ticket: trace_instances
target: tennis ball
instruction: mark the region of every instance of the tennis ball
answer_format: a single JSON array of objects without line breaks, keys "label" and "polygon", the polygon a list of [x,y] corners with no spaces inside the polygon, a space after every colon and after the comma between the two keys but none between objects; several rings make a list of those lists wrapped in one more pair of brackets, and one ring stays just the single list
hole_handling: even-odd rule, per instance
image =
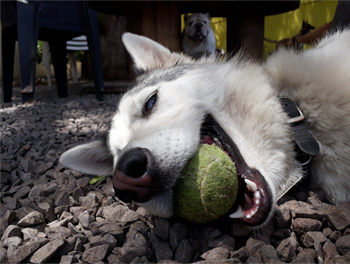
[{"label": "tennis ball", "polygon": [[236,199],[238,188],[238,181],[236,169],[234,164],[225,152],[215,145],[202,144],[197,152],[189,161],[183,170],[181,176],[176,184],[175,193],[175,201],[174,206],[175,214],[189,221],[200,223],[205,223],[216,220],[229,211],[232,207]]}]

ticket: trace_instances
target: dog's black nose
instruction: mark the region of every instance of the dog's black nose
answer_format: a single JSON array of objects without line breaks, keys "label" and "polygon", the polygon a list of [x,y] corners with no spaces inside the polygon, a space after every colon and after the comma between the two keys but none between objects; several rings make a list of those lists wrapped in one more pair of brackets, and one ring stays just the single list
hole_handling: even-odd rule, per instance
[{"label": "dog's black nose", "polygon": [[151,187],[152,180],[151,176],[148,171],[148,164],[151,158],[151,156],[148,150],[143,148],[135,148],[129,150],[122,155],[119,160],[117,164],[116,169],[113,176],[113,183],[116,194],[119,199],[125,202],[130,202],[133,200],[137,202],[145,202],[149,200],[151,196],[150,185]]},{"label": "dog's black nose", "polygon": [[123,173],[128,177],[135,178],[139,178],[143,176],[143,175],[147,170],[147,157],[146,153],[149,152],[145,149],[137,148],[136,149],[132,149],[126,152],[119,160],[117,164],[117,170],[121,171]]}]

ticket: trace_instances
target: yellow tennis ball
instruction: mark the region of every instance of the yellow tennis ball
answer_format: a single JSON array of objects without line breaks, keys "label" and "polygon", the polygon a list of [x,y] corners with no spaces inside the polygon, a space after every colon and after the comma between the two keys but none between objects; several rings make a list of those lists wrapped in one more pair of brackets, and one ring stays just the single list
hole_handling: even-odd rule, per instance
[{"label": "yellow tennis ball", "polygon": [[232,207],[236,199],[238,188],[238,181],[236,168],[234,164],[225,152],[215,145],[202,144],[197,152],[189,161],[183,170],[181,177],[177,183],[175,191],[175,214],[189,221],[200,223],[205,223],[216,220],[228,212]]}]

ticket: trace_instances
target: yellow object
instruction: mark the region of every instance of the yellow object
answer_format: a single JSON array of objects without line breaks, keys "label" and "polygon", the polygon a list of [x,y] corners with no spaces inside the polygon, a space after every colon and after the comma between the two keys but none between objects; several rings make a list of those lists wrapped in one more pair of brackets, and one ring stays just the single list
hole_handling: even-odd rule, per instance
[{"label": "yellow object", "polygon": [[[270,16],[265,16],[265,32],[264,36],[269,39],[278,41],[285,38],[289,38],[294,36],[298,33],[301,28],[303,20],[307,20],[309,24],[310,24],[316,28],[326,23],[331,21],[333,19],[338,1],[328,1],[306,0],[300,0],[300,7],[296,10],[276,15]],[[264,59],[275,49],[275,44],[270,42],[264,41]]]}]

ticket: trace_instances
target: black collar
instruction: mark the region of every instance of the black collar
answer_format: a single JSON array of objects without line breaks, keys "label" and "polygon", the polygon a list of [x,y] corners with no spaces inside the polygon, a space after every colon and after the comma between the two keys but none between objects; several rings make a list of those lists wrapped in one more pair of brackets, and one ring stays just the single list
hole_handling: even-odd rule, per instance
[{"label": "black collar", "polygon": [[318,155],[320,150],[318,143],[309,131],[305,123],[305,118],[303,114],[296,104],[288,98],[284,97],[280,97],[279,99],[285,112],[286,112],[289,117],[287,122],[291,125],[294,135],[295,146],[295,150],[297,154],[297,159],[301,165],[305,166],[311,161],[312,157]]}]

